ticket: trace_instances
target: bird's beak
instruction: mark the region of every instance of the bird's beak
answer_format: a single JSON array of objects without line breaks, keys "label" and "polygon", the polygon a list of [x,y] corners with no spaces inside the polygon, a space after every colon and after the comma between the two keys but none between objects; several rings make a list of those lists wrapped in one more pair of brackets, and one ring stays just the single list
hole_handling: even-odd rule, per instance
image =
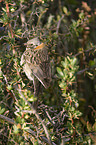
[{"label": "bird's beak", "polygon": [[44,43],[42,43],[34,49],[38,50],[36,49],[41,49],[45,46]]}]

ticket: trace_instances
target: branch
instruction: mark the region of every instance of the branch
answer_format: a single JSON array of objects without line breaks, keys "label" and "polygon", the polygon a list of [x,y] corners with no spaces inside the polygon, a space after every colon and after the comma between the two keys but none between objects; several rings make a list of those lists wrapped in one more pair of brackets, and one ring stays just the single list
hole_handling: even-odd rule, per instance
[{"label": "branch", "polygon": [[77,72],[77,75],[79,75],[83,73],[88,70],[90,69],[88,68],[86,68]]},{"label": "branch", "polygon": [[[3,76],[7,86],[9,85],[7,79],[5,75],[3,73]],[[15,94],[14,94],[13,90],[10,90],[11,94],[12,92],[13,97],[17,102],[18,100],[16,98]]]},{"label": "branch", "polygon": [[57,25],[56,34],[58,34],[59,29],[61,22],[64,17],[64,14],[58,22]]},{"label": "branch", "polygon": [[76,57],[81,54],[85,52],[86,53],[92,50],[95,50],[96,48],[92,47],[94,48],[89,48],[88,50],[84,50],[72,56]]},{"label": "branch", "polygon": [[92,70],[96,68],[96,65],[94,65],[94,66],[86,68],[77,72],[77,75],[79,75],[85,72],[86,71]]},{"label": "branch", "polygon": [[0,118],[10,123],[11,124],[16,124],[14,120],[7,117],[3,115],[0,115]]}]

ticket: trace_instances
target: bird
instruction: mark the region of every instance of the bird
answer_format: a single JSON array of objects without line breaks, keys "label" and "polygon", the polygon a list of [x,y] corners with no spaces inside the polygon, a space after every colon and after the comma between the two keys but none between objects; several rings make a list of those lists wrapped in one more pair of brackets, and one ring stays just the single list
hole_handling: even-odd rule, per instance
[{"label": "bird", "polygon": [[48,53],[48,49],[46,45],[45,47],[45,44],[40,42],[39,38],[37,37],[36,37],[32,39],[28,41],[27,40],[27,45],[26,49],[22,55],[21,58],[20,64],[23,68],[23,72],[24,71],[26,75],[29,80],[33,81],[34,89],[34,95],[35,97],[38,93],[38,82],[40,82],[44,87],[45,88],[47,89],[49,86],[51,78],[51,70],[50,61]]}]

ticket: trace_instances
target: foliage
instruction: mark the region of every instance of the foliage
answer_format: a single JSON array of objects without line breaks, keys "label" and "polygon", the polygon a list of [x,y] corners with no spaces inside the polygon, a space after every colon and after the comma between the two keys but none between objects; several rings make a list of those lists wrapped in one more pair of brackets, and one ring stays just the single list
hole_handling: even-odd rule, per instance
[{"label": "foliage", "polygon": [[[96,18],[96,13],[95,6],[93,1],[89,2],[82,1],[80,2],[76,0],[69,1],[58,0],[58,2],[55,0],[38,0],[34,1],[28,0],[29,1],[23,0],[18,1],[12,0],[1,1],[0,2],[0,144],[21,144],[19,145],[28,144],[35,144],[33,145],[44,144],[86,144],[90,145],[92,144],[96,144],[96,108],[95,110],[96,104],[95,98],[96,94],[96,57],[95,59],[96,51],[95,38],[96,32],[94,31]],[[34,96],[33,84],[27,78],[23,72],[20,62],[21,56],[26,47],[26,41],[37,36],[49,48],[50,62],[52,66],[52,80],[49,88],[46,90],[41,86],[41,92],[39,96],[39,100],[38,109],[36,110],[33,108],[32,103],[37,100]]]},{"label": "foliage", "polygon": [[[64,61],[61,62],[62,66],[62,69],[58,67],[57,66],[57,70],[59,74],[60,80],[59,85],[62,91],[62,95],[64,102],[63,100],[64,104],[62,105],[63,107],[65,113],[66,111],[66,115],[67,119],[65,126],[66,130],[66,134],[65,132],[63,140],[63,142],[67,142],[67,144],[71,144],[76,143],[74,144],[79,144],[83,142],[89,143],[87,142],[92,140],[89,137],[85,142],[84,138],[85,140],[86,135],[82,136],[82,126],[79,120],[78,120],[82,114],[79,110],[76,109],[80,106],[79,105],[77,95],[75,91],[76,91],[76,72],[78,71],[77,60],[78,59],[74,58],[66,57]],[[64,139],[65,138],[66,136],[66,139]]]}]

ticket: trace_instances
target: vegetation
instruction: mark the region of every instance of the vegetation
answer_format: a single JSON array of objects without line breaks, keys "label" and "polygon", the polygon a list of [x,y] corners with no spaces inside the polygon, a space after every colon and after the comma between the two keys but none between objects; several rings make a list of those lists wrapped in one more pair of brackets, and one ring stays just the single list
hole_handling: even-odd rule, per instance
[{"label": "vegetation", "polygon": [[[96,44],[95,40],[96,32],[95,33],[96,25],[96,7],[95,9],[96,2],[93,0],[84,1],[72,0],[46,0],[22,0],[18,1],[12,0],[0,0],[0,144],[5,145],[43,145],[65,145],[69,144],[84,145],[95,145],[96,143],[96,71]],[[37,100],[34,97],[34,90],[33,83],[29,81],[20,65],[20,60],[22,54],[26,48],[26,42],[30,39],[37,37],[48,47],[48,54],[49,52],[52,74],[52,78],[49,89],[45,89],[42,85],[41,90],[39,97],[39,101],[37,110],[35,110],[31,103]]]}]

